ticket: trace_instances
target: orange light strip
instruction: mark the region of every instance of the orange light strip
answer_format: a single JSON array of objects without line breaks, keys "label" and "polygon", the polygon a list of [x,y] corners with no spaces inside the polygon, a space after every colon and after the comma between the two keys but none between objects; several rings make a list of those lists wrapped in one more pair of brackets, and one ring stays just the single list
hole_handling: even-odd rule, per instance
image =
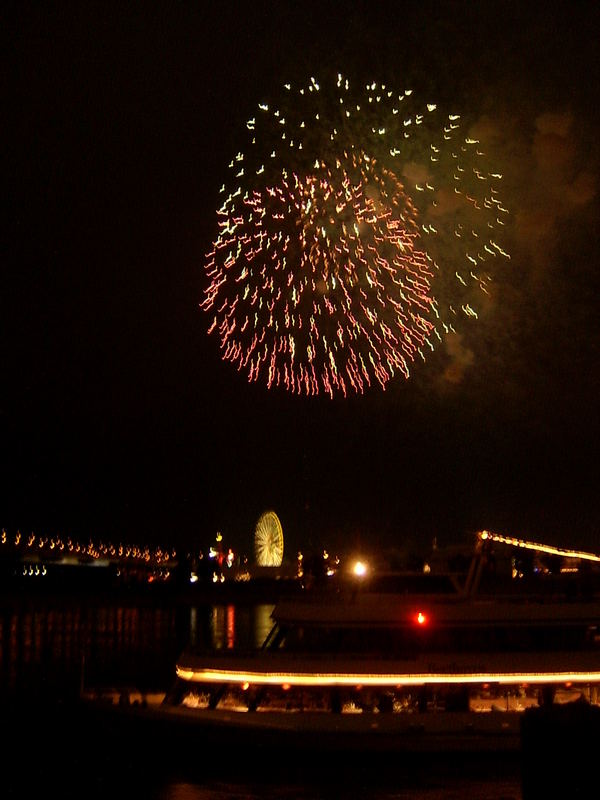
[{"label": "orange light strip", "polygon": [[176,667],[177,676],[186,681],[202,683],[227,683],[265,685],[275,685],[288,684],[300,686],[354,686],[358,684],[372,686],[408,686],[438,684],[470,684],[487,683],[514,684],[529,683],[534,684],[557,683],[584,683],[600,681],[600,671],[588,672],[504,673],[399,674],[323,673],[314,674],[285,672],[273,673],[209,669],[194,670]]},{"label": "orange light strip", "polygon": [[600,556],[590,553],[572,550],[567,550],[547,545],[518,539],[513,537],[510,537],[484,530],[478,533],[478,537],[482,540],[489,540],[500,543],[531,550],[537,551],[569,558],[576,558],[596,562],[600,562]]}]

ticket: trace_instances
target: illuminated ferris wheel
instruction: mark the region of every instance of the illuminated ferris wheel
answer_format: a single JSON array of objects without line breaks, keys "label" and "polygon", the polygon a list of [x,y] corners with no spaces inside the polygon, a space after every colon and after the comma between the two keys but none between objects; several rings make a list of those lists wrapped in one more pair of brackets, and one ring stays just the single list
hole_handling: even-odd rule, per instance
[{"label": "illuminated ferris wheel", "polygon": [[254,536],[254,543],[255,561],[258,566],[276,567],[281,566],[284,548],[282,527],[280,521],[275,512],[271,511],[266,511],[261,515],[256,524]]}]

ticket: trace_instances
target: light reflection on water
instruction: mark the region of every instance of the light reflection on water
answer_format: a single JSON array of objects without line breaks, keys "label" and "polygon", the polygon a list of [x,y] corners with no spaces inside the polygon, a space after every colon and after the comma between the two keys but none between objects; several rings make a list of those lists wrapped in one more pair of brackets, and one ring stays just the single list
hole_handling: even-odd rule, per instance
[{"label": "light reflection on water", "polygon": [[208,609],[194,606],[190,608],[190,618],[188,643],[195,646],[203,646],[208,645],[217,649],[256,649],[260,648],[271,629],[273,622],[271,615],[274,604],[243,605],[227,604],[214,604]]},{"label": "light reflection on water", "polygon": [[174,678],[175,659],[186,645],[233,649],[259,648],[271,628],[272,604],[242,605],[153,606],[89,605],[76,600],[67,604],[49,604],[42,598],[34,598],[29,602],[0,612],[0,695],[30,693],[39,690],[48,695],[64,696],[78,691],[82,680],[88,685],[142,685],[166,690]]},{"label": "light reflection on water", "polygon": [[399,787],[398,785],[369,787],[368,785],[354,786],[330,786],[272,785],[257,785],[233,784],[224,782],[203,786],[191,783],[175,782],[163,788],[154,800],[333,800],[359,797],[363,800],[465,800],[469,798],[476,800],[521,800],[522,795],[519,782],[515,780],[503,779],[493,781],[461,779],[456,778],[451,781],[445,780],[443,785],[425,787],[413,786]]},{"label": "light reflection on water", "polygon": [[252,648],[257,649],[261,647],[273,624],[271,613],[274,607],[271,603],[252,606],[236,606],[232,604],[226,605],[216,605],[212,607],[210,632],[207,637],[213,647],[219,649]]}]

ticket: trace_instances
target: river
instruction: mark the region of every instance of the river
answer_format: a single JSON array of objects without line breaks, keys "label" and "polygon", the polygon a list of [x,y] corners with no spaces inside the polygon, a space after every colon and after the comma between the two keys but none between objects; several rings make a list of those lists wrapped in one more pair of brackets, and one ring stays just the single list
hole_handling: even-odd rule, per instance
[{"label": "river", "polygon": [[14,798],[56,796],[113,800],[117,797],[150,800],[248,800],[360,798],[364,800],[522,800],[518,764],[447,762],[390,763],[375,773],[372,763],[303,764],[268,754],[249,763],[239,752],[223,753],[221,760],[205,762],[200,743],[197,758],[183,768],[170,762],[166,746],[164,758],[146,759],[134,742],[106,741],[80,725],[76,701],[82,686],[130,686],[146,691],[166,691],[174,679],[174,663],[181,649],[189,642],[223,648],[259,646],[269,631],[272,603],[179,602],[172,598],[156,597],[110,599],[67,594],[60,596],[3,597],[0,609],[0,694],[5,742],[3,796]]}]

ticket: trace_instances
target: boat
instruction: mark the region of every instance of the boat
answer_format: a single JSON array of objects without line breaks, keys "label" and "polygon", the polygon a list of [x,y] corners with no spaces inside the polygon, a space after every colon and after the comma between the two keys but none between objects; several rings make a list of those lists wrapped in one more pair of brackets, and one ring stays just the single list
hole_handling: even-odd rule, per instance
[{"label": "boat", "polygon": [[533,715],[564,706],[585,709],[595,727],[600,720],[600,555],[542,545],[480,530],[469,560],[452,559],[456,569],[441,568],[439,552],[417,572],[366,571],[364,567],[336,575],[287,599],[281,597],[272,610],[273,625],[262,646],[248,651],[187,648],[177,660],[174,685],[155,703],[132,695],[113,697],[112,706],[147,719],[175,722],[187,732],[202,731],[210,742],[300,751],[376,753],[478,753],[519,752],[523,745],[523,730],[531,731]]}]

